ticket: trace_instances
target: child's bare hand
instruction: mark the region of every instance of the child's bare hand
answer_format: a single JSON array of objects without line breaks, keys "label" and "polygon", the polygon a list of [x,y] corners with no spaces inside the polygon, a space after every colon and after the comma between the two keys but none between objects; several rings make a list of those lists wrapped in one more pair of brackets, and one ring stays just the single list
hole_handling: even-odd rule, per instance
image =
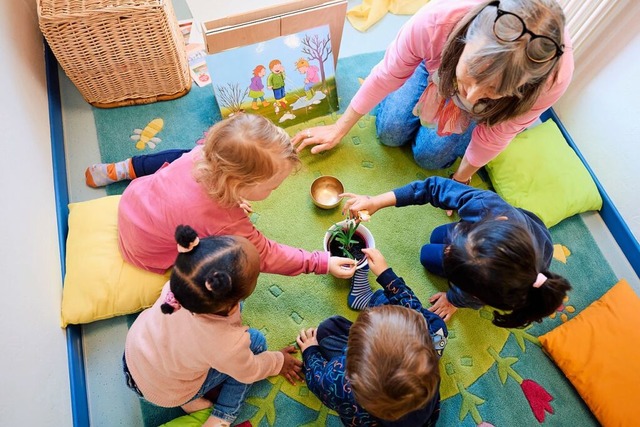
[{"label": "child's bare hand", "polygon": [[438,315],[446,322],[451,319],[452,315],[457,311],[457,307],[451,304],[448,300],[445,292],[440,292],[433,295],[429,298],[429,302],[433,305],[427,309],[432,312]]},{"label": "child's bare hand", "polygon": [[331,256],[329,259],[329,270],[328,272],[336,278],[347,279],[353,276],[357,262],[351,258]]},{"label": "child's bare hand", "polygon": [[316,337],[317,328],[310,328],[306,329],[302,329],[296,339],[297,344],[300,348],[301,352],[304,352],[308,347],[318,345],[317,336]]},{"label": "child's bare hand", "polygon": [[377,249],[373,248],[366,248],[361,250],[367,257],[369,266],[371,271],[377,276],[378,276],[387,269],[389,268],[387,263],[384,257],[381,252]]},{"label": "child's bare hand", "polygon": [[342,215],[358,218],[358,211],[367,211],[369,216],[373,215],[378,209],[373,202],[371,197],[366,195],[359,195],[352,193],[343,193],[338,196],[343,197],[349,198],[345,201],[342,211]]},{"label": "child's bare hand", "polygon": [[302,361],[301,361],[291,355],[297,353],[296,347],[292,346],[287,346],[279,351],[284,354],[284,361],[283,365],[279,374],[288,380],[292,385],[296,385],[296,380],[302,381],[303,380],[301,376],[302,368]]},{"label": "child's bare hand", "polygon": [[239,203],[239,207],[243,209],[244,210],[246,214],[252,213],[253,211],[252,207],[249,201],[248,201],[244,199],[240,199]]}]

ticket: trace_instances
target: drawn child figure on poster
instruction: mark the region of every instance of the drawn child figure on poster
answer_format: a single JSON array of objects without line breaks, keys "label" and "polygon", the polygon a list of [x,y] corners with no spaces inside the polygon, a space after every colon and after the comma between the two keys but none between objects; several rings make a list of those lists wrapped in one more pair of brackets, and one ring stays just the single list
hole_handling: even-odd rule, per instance
[{"label": "drawn child figure on poster", "polygon": [[280,60],[274,58],[269,64],[270,73],[267,80],[267,87],[272,90],[275,98],[276,106],[285,109],[287,106],[287,102],[285,98],[285,70]]},{"label": "drawn child figure on poster", "polygon": [[264,85],[262,79],[266,74],[266,68],[262,65],[257,65],[253,71],[253,75],[249,88],[249,97],[252,98],[252,104],[251,108],[254,110],[258,110],[260,106],[259,107],[259,102],[265,107],[269,105],[269,102],[266,101],[264,97]]},{"label": "drawn child figure on poster", "polygon": [[304,85],[304,90],[306,95],[309,100],[314,96],[314,91],[313,87],[320,81],[319,71],[318,67],[309,64],[307,60],[301,57],[295,64],[296,69],[302,74],[305,74]]}]

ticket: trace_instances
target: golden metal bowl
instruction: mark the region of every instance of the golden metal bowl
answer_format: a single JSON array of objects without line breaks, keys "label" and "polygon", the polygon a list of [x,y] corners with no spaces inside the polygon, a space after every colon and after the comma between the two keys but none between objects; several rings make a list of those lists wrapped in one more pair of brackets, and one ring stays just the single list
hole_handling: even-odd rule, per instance
[{"label": "golden metal bowl", "polygon": [[326,176],[321,176],[315,179],[312,184],[310,189],[310,193],[313,203],[320,208],[327,209],[333,208],[339,205],[342,198],[338,195],[344,192],[344,186],[336,177],[325,175]]}]

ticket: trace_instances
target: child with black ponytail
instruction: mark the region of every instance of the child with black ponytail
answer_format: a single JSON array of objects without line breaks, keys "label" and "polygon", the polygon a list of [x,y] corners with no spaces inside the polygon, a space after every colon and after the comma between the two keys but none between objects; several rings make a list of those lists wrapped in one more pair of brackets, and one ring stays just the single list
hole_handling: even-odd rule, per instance
[{"label": "child with black ponytail", "polygon": [[[420,261],[428,271],[448,279],[449,291],[437,293],[429,298],[432,305],[429,309],[447,321],[459,307],[479,309],[486,304],[505,312],[494,311],[493,323],[501,327],[512,328],[525,326],[552,314],[562,303],[571,286],[565,278],[549,271],[553,253],[553,246],[550,234],[543,222],[533,213],[510,205],[493,191],[477,189],[450,179],[433,176],[421,181],[416,181],[394,190],[373,197],[348,193],[344,209],[355,215],[365,209],[370,216],[381,208],[430,204],[438,208],[458,211],[461,221],[444,224],[432,230],[429,242],[420,249]],[[349,302],[353,309],[364,309],[373,295],[364,271],[359,270],[354,277]]]},{"label": "child with black ponytail", "polygon": [[236,236],[216,236],[199,239],[192,227],[179,225],[175,233],[179,251],[171,276],[154,305],[140,314],[128,332],[123,359],[124,370],[128,386],[142,398],[161,407],[180,407],[188,413],[211,407],[212,403],[202,396],[220,385],[220,394],[204,427],[229,426],[235,419],[252,383],[274,375],[280,374],[293,384],[300,379],[301,362],[291,355],[296,351],[292,345],[279,351],[267,351],[266,339],[262,333],[242,325],[240,305],[255,289],[260,268],[259,253],[247,238]]}]

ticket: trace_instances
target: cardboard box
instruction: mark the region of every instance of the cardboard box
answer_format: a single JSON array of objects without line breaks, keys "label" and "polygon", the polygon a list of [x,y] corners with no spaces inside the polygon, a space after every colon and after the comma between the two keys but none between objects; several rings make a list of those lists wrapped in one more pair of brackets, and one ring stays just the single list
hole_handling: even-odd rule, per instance
[{"label": "cardboard box", "polygon": [[207,51],[210,54],[233,48],[257,43],[278,37],[297,33],[304,30],[326,24],[330,27],[334,63],[337,63],[348,0],[245,0],[215,4],[210,0],[186,0],[194,19],[201,24]]}]

